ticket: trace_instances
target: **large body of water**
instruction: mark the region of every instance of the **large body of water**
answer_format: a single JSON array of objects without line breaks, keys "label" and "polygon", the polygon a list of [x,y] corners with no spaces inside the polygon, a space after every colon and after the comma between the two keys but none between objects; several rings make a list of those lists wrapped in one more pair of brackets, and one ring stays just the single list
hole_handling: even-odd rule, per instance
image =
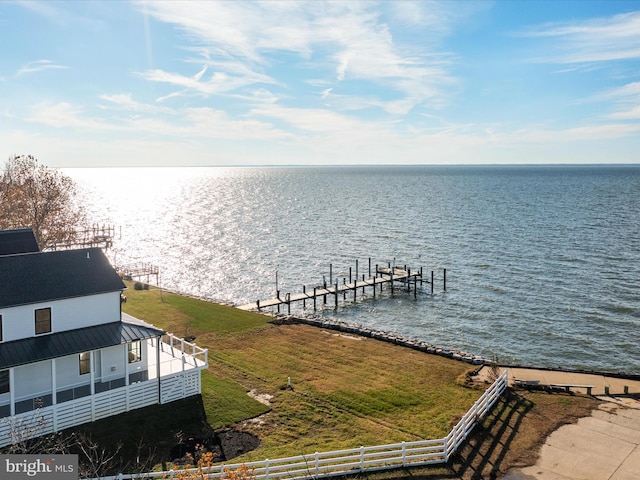
[{"label": "large body of water", "polygon": [[[64,170],[81,186],[91,220],[115,225],[118,235],[111,256],[118,265],[144,260],[159,265],[161,287],[217,301],[238,304],[274,297],[277,275],[279,291],[296,293],[321,284],[333,263],[333,274],[343,278],[358,259],[361,273],[367,273],[369,257],[373,264],[394,263],[436,272],[434,296],[426,284],[415,300],[413,294],[384,295],[316,313],[510,363],[623,372],[640,374],[640,165],[632,166],[472,166],[272,168],[162,168],[72,169]],[[447,292],[442,291],[442,269],[447,268]]]}]

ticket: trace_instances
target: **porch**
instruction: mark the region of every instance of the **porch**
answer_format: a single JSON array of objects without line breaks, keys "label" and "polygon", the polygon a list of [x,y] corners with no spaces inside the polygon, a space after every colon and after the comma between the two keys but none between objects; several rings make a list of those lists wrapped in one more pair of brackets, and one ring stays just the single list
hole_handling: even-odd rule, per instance
[{"label": "porch", "polygon": [[[52,389],[32,398],[11,398],[10,403],[0,408],[11,413],[0,420],[0,447],[19,442],[136,409],[159,403],[163,404],[201,393],[200,371],[208,367],[208,350],[170,334],[165,334],[159,337],[145,339],[146,362],[126,363],[126,372],[124,376],[107,380],[95,377],[92,351],[91,358],[92,371],[90,383],[78,385],[60,391],[56,386],[54,373]],[[51,371],[55,372],[55,358],[51,362]]]}]

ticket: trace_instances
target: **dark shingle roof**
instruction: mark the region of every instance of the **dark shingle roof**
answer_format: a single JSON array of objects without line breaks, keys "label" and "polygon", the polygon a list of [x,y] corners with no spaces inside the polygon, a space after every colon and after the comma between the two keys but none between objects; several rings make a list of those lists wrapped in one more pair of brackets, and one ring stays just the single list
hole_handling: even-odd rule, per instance
[{"label": "dark shingle roof", "polygon": [[148,325],[128,323],[118,321],[100,325],[13,341],[0,344],[0,370],[21,365],[84,352],[159,336],[165,332]]},{"label": "dark shingle roof", "polygon": [[38,252],[39,248],[35,237],[31,229],[18,229],[14,230],[0,230],[0,256],[7,255]]},{"label": "dark shingle roof", "polygon": [[126,288],[122,281],[100,248],[87,248],[83,249],[48,252],[28,253],[16,255],[0,256],[0,308],[76,297],[122,290]]}]

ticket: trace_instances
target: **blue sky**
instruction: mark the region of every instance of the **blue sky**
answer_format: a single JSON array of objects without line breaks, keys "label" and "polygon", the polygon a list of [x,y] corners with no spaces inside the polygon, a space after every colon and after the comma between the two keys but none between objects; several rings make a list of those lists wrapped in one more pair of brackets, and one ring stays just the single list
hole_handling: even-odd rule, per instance
[{"label": "blue sky", "polygon": [[0,1],[0,144],[5,156],[30,153],[49,166],[202,165],[627,163],[640,163],[640,1],[472,1],[253,1],[90,1]]}]

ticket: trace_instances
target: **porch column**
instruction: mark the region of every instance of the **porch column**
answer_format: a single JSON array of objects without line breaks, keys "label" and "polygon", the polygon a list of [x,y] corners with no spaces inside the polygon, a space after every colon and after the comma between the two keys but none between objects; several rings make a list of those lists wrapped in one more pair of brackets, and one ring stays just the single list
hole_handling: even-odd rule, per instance
[{"label": "porch column", "polygon": [[129,343],[125,343],[124,346],[124,358],[125,364],[124,362],[125,378],[125,385],[126,411],[129,411],[129,359],[128,355]]},{"label": "porch column", "polygon": [[161,391],[161,382],[160,377],[161,373],[160,362],[160,352],[162,337],[158,336],[159,337],[155,337],[156,347],[156,364],[157,386],[158,404],[162,404]]},{"label": "porch column", "polygon": [[95,364],[94,359],[94,352],[93,350],[89,352],[90,354],[90,379],[91,411],[92,421],[95,421],[95,375],[94,368]]},{"label": "porch column", "polygon": [[57,396],[56,365],[56,361],[54,357],[51,361],[51,369],[52,391],[52,395],[53,417],[53,431],[56,432],[58,431],[57,424]]},{"label": "porch column", "polygon": [[15,414],[15,386],[14,373],[14,369],[13,367],[9,369],[9,380],[10,402],[10,415],[13,417]]},{"label": "porch column", "polygon": [[52,389],[52,404],[55,405],[57,404],[57,386],[56,365],[56,360],[54,357],[51,361],[51,367]]}]

